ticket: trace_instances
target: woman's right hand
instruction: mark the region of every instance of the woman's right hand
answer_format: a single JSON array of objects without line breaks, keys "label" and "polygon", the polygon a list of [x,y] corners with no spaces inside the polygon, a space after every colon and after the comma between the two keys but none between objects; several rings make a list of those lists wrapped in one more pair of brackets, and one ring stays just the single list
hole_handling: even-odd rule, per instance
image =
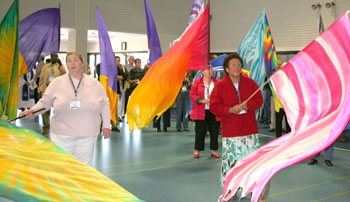
[{"label": "woman's right hand", "polygon": [[201,103],[208,104],[209,103],[209,99],[203,99],[202,98]]},{"label": "woman's right hand", "polygon": [[29,119],[33,117],[34,117],[34,116],[31,109],[27,110],[26,110],[20,113],[20,117],[25,117],[23,118]]}]

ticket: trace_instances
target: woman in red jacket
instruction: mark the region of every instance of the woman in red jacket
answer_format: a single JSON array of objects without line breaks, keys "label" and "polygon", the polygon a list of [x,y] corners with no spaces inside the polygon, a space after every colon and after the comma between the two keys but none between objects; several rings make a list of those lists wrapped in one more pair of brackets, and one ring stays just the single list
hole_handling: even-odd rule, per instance
[{"label": "woman in red jacket", "polygon": [[216,84],[210,98],[210,111],[221,120],[222,138],[222,157],[221,182],[223,187],[226,176],[235,165],[246,156],[260,147],[259,140],[257,135],[258,131],[257,123],[255,115],[255,111],[260,108],[263,102],[263,97],[260,91],[247,102],[247,100],[259,87],[254,80],[242,75],[241,71],[243,62],[241,58],[236,52],[226,57],[223,64],[226,74],[224,78]]},{"label": "woman in red jacket", "polygon": [[218,141],[219,123],[215,116],[209,111],[209,98],[212,91],[217,81],[216,79],[212,77],[212,67],[202,70],[203,77],[196,79],[190,91],[190,96],[192,100],[192,104],[191,119],[195,120],[195,137],[194,158],[199,158],[199,153],[204,150],[205,136],[207,132],[207,127],[209,127],[210,137],[210,145],[211,153],[212,157],[216,158],[220,158],[220,156],[217,152],[218,146]]}]

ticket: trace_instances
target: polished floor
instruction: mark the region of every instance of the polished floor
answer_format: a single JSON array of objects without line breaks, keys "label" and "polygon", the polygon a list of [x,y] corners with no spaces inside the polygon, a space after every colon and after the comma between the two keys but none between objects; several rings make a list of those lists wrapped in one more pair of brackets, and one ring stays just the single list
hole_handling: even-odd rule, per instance
[{"label": "polished floor", "polygon": [[[190,132],[177,132],[175,128],[175,120],[172,119],[172,125],[167,132],[158,132],[153,128],[146,128],[129,135],[129,129],[125,122],[119,124],[121,132],[113,132],[111,139],[98,138],[94,159],[92,166],[139,198],[148,202],[215,202],[222,191],[219,181],[221,161],[210,157],[209,142],[209,137],[206,138],[206,150],[200,154],[200,159],[193,159],[194,133],[194,123],[190,121]],[[332,202],[343,202],[350,201],[350,134],[346,133],[346,142],[341,143],[337,142],[333,157],[333,167],[329,167],[324,164],[323,154],[317,165],[308,166],[306,161],[287,168],[276,174],[272,181],[268,202],[315,202],[319,201]],[[36,131],[41,133],[41,121],[37,118],[30,120],[17,120],[16,124]],[[267,124],[259,124],[260,139],[261,143],[265,144],[274,139],[274,133],[269,132]],[[240,201],[250,201],[248,197]]]}]

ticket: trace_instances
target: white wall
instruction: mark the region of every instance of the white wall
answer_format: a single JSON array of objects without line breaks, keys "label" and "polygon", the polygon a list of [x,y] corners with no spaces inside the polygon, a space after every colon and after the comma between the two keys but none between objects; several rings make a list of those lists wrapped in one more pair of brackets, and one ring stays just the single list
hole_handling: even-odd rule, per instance
[{"label": "white wall", "polygon": [[[265,7],[277,51],[288,51],[301,50],[318,35],[318,12],[311,9],[311,5],[319,2],[322,6],[321,10],[327,28],[336,18],[350,8],[350,0],[236,0],[212,0],[210,9],[212,17],[211,24],[211,52],[229,52],[236,51],[241,41],[249,30],[259,12]],[[89,29],[97,30],[96,13],[96,6],[99,6],[102,15],[108,30],[119,32],[146,33],[146,27],[143,0],[86,0],[89,5]],[[169,49],[169,42],[177,38],[184,30],[187,24],[193,0],[148,0],[153,14],[160,38],[163,54]],[[75,28],[75,0],[21,0],[19,5],[20,19],[21,19],[38,10],[49,7],[58,7],[59,2],[61,9],[61,26],[65,28]],[[0,13],[0,18],[2,18],[14,0],[1,0]],[[332,1],[336,3],[335,9],[329,9],[325,8],[324,3]],[[144,42],[138,44],[141,50],[146,49]],[[117,41],[115,46],[115,48],[120,48]],[[63,43],[60,47],[64,48],[66,47]],[[94,47],[93,43],[87,47]]]}]

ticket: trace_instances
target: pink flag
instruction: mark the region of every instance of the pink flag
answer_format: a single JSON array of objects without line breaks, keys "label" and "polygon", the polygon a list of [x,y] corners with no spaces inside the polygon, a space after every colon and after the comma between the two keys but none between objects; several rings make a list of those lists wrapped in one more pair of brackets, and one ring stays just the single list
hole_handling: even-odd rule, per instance
[{"label": "pink flag", "polygon": [[279,71],[274,74],[271,79],[277,95],[283,103],[292,132],[281,137],[265,145],[247,157],[236,166],[228,175],[225,182],[223,194],[218,201],[227,201],[234,195],[240,186],[242,189],[242,196],[247,196],[249,192],[253,192],[252,201],[256,202],[265,185],[272,177],[275,174],[282,169],[305,160],[315,155],[330,146],[338,137],[346,126],[349,121],[350,111],[350,33],[349,10],[320,36],[299,53]]}]

